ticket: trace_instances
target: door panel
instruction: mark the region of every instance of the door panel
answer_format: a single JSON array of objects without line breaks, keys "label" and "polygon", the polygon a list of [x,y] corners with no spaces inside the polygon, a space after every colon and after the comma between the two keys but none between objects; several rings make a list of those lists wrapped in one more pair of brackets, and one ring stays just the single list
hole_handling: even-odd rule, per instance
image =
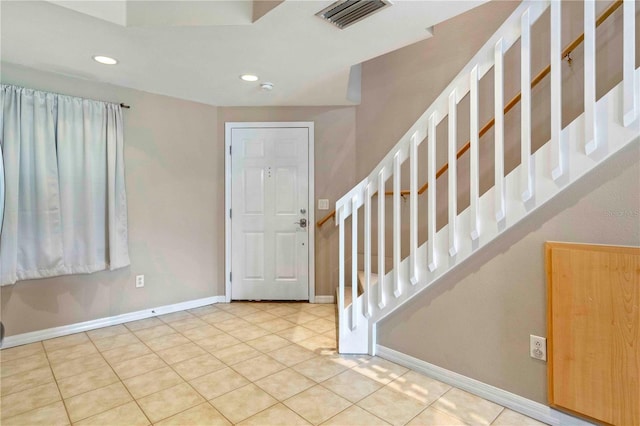
[{"label": "door panel", "polygon": [[233,274],[231,295],[233,300],[309,300],[309,241],[308,226],[300,226],[303,219],[308,221],[309,159],[309,132],[307,128],[234,128],[231,132],[231,205],[232,209],[231,230],[231,261],[232,271],[242,271],[238,274]]}]

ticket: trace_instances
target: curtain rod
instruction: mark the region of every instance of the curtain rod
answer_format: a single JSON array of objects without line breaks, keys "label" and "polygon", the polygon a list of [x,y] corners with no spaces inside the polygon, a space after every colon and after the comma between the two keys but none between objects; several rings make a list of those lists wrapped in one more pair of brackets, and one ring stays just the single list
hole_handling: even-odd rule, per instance
[{"label": "curtain rod", "polygon": [[130,106],[123,103],[120,103],[120,107],[123,108],[128,109],[132,108]]}]

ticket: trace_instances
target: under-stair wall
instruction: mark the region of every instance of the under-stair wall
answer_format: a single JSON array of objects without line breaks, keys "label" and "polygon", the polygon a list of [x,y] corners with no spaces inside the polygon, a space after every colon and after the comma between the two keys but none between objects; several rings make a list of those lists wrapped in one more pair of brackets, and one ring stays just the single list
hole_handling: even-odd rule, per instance
[{"label": "under-stair wall", "polygon": [[[485,259],[489,259],[500,254],[502,249],[496,249],[497,245],[489,243],[489,245],[482,247],[481,251],[478,247],[472,247],[470,260],[466,262],[459,262],[455,260],[447,262],[446,259],[446,248],[444,254],[442,251],[438,251],[438,255],[442,262],[449,265],[454,264],[454,270],[444,277],[439,279],[435,286],[424,292],[418,297],[424,309],[428,309],[435,302],[431,299],[424,299],[429,294],[434,294],[441,295],[438,291],[438,286],[443,285],[443,288],[454,289],[454,285],[447,286],[447,280],[451,277],[456,277],[460,278],[460,274],[459,270],[464,270],[464,268],[470,265],[474,265],[474,257],[480,257]],[[517,333],[514,333],[514,329],[510,329],[510,321],[492,322],[488,322],[484,323],[482,322],[483,318],[466,318],[467,322],[477,323],[481,323],[485,324],[492,329],[497,329],[501,328],[505,331],[501,333],[499,339],[501,344],[507,347],[511,345]],[[371,322],[365,319],[361,321],[360,316],[356,315],[358,321],[354,322],[352,318],[352,309],[347,309],[346,315],[340,319],[350,328],[356,325],[357,333],[361,333],[362,325],[366,328],[379,319],[389,314],[379,313],[383,310],[375,306],[370,307],[370,313],[372,316]],[[486,297],[492,297],[491,301],[502,300],[503,304],[499,304],[500,306],[504,306],[508,313],[512,313],[516,315],[525,310],[521,308],[515,307],[510,299],[510,294],[513,299],[513,293],[510,293],[510,289],[509,289],[504,286],[500,289],[505,293],[495,294],[489,294],[490,292],[485,293],[478,289],[479,295]],[[345,197],[338,205],[338,207],[342,207],[347,206],[346,214],[342,217],[349,223],[353,219],[350,214],[354,206],[358,212],[358,227],[364,222],[364,207],[358,199],[354,200],[353,197]],[[410,294],[414,294],[417,290],[413,290],[409,280],[411,268],[410,270],[409,260],[405,260],[402,264],[398,289],[402,300],[407,300],[407,289]],[[541,382],[537,379],[541,376],[538,374],[536,379],[533,379],[533,382],[526,380],[524,381],[528,383],[523,386],[530,391],[524,391],[512,388],[520,394],[542,402],[543,398],[543,388],[539,386]],[[398,188],[405,189],[409,189],[410,186],[408,181],[403,180],[405,176],[409,175],[408,171],[411,169],[410,164],[410,154],[405,151],[405,152],[399,162],[403,164],[393,171],[398,169],[401,170],[403,177],[400,181],[400,185],[393,187],[388,186],[381,189],[395,190]],[[615,55],[615,49],[609,49],[599,54],[598,60],[604,60],[605,68],[605,75],[606,73],[606,66],[609,65],[613,67],[618,67],[621,71],[621,64],[615,61],[621,61],[621,54],[618,56]],[[582,110],[572,113],[570,109],[564,108],[564,99],[559,105],[562,112],[563,120],[563,127],[574,121],[575,117],[582,114]],[[387,197],[385,212],[387,212],[386,224],[386,228],[392,231],[387,235],[393,235],[394,229],[394,224],[393,215],[389,213],[389,206],[394,204],[393,197]],[[418,261],[421,274],[424,272],[425,276],[429,276],[426,266],[427,261],[426,256],[430,249],[427,247],[421,247],[417,254],[421,257],[423,256],[426,258]],[[599,85],[601,84],[604,86],[598,86],[598,98],[617,84],[614,77],[609,82],[602,80],[597,80]],[[533,222],[538,224],[533,226],[540,226],[545,222],[536,222],[536,216],[532,216],[525,219],[525,223],[516,225],[514,228],[509,229],[507,233],[499,238],[509,238],[508,233],[511,232],[516,232],[515,230],[519,226],[527,226],[527,222],[531,227]],[[387,301],[392,300],[395,295],[392,295],[393,291],[391,290],[396,290],[394,281],[397,280],[393,273],[388,275],[386,284],[392,289],[385,293]],[[584,126],[585,120],[581,118],[567,128],[565,128],[563,132],[570,133],[575,136],[577,130],[579,132]],[[472,349],[466,352],[466,355],[460,357],[461,361],[460,360],[461,365],[478,365],[478,362],[474,361],[474,354]],[[574,90],[577,88],[584,87],[584,82],[582,81],[573,86],[567,85],[565,87],[565,81],[563,78],[562,82],[563,92],[566,90],[570,94],[582,94],[581,90]],[[621,102],[621,95],[624,96],[624,92],[619,87],[611,93],[607,94],[613,96],[610,98],[612,102]],[[413,331],[418,333],[412,337],[415,341],[418,334],[419,336],[418,330],[431,326],[428,324],[412,321]],[[440,353],[446,353],[448,348],[442,348],[438,346],[439,342],[428,341],[430,342],[425,342],[425,345],[430,345],[433,351],[437,351]],[[363,69],[363,104],[358,108],[362,108],[367,101],[366,90],[366,63]],[[622,122],[622,117],[617,115],[612,106],[609,107],[609,118],[614,119],[615,123]],[[544,157],[553,159],[553,155],[558,153],[554,148],[545,147],[541,152],[544,151]],[[545,125],[535,121],[535,118],[531,125],[531,132],[532,142],[535,136],[535,132],[539,129],[535,126],[543,126]],[[397,313],[393,314],[386,321],[390,323],[393,319],[393,318],[398,316],[405,312],[409,312],[409,311],[405,304]],[[554,201],[535,214],[543,218],[546,210],[547,214],[553,208],[552,205],[555,201]],[[405,212],[409,210],[411,206],[411,201],[401,202],[399,211]],[[389,245],[389,241],[392,241],[392,238],[387,237],[387,244],[384,245],[386,254],[392,253],[394,249],[393,244]],[[551,174],[553,167],[549,167],[542,159],[538,163],[538,168],[542,167]],[[343,270],[344,275],[348,275],[352,273],[352,263],[346,263]],[[633,136],[626,143],[635,143],[637,146],[637,124],[632,128],[636,135],[635,140]],[[374,198],[372,204],[372,209],[371,213],[373,219],[377,209],[378,201]],[[447,140],[446,131],[443,137],[436,132],[438,142],[446,144]],[[430,163],[427,167],[427,162],[423,162],[424,157],[423,155],[419,167],[422,174],[424,169],[431,166]],[[388,123],[386,120],[380,120],[380,126],[384,126],[388,125],[393,126],[394,122],[392,116]],[[583,61],[582,55],[579,55],[580,52],[576,50],[573,57],[572,56],[573,61]],[[618,154],[623,158],[628,155],[637,155],[637,151],[624,151],[624,149],[622,154]],[[580,142],[579,143],[575,141],[571,143],[578,143],[576,146],[575,144],[573,149],[579,148],[582,149],[581,155],[585,156],[583,146],[577,146],[580,145],[584,145],[584,141]],[[355,236],[361,246],[365,239],[364,233],[358,233],[360,234]],[[357,309],[356,312],[358,315],[358,311],[363,312],[365,307],[365,303],[363,300],[361,304],[356,304]],[[449,320],[454,321],[454,323],[460,325],[460,329],[465,326],[461,325],[464,321],[457,317]],[[378,302],[375,295],[376,289],[375,283],[373,289],[373,296],[370,303],[375,304]],[[456,300],[462,302],[465,297],[455,296],[455,292],[451,291],[451,296]],[[403,235],[402,240],[404,242],[411,241],[407,230]],[[598,30],[598,34],[597,39],[599,44],[603,39],[602,30]],[[491,205],[493,194],[490,192],[486,198],[489,205]],[[400,220],[400,226],[410,224],[411,220],[407,219],[408,220]],[[505,388],[504,384],[498,380],[493,382],[496,386]],[[446,183],[443,190],[438,187],[438,193],[442,194],[447,192]],[[622,42],[621,38],[618,38],[618,44],[617,48],[622,51]],[[544,321],[543,317],[544,313],[538,315],[537,317],[539,321],[538,324]],[[578,74],[583,72],[580,66],[578,67],[579,71],[569,70],[570,72]],[[509,173],[509,169],[506,169],[508,159],[505,155],[505,174]],[[511,113],[517,115],[520,119],[520,112],[517,108]],[[444,127],[446,130],[447,124],[445,119],[438,127]],[[551,123],[546,124],[548,130],[547,139],[549,138]],[[427,141],[419,140],[422,142],[420,147],[427,147]],[[352,233],[344,236],[346,240],[350,239],[353,237]],[[598,65],[597,71],[600,76],[602,71],[601,65]],[[424,288],[419,280],[418,283],[414,288]],[[466,233],[470,228],[467,223],[463,227]],[[519,317],[519,323],[526,322],[526,318]],[[374,242],[373,246],[372,255],[375,256],[374,250],[375,250],[377,246]],[[393,178],[392,176],[387,184],[388,185],[393,185]],[[471,238],[463,233],[462,233],[460,238]],[[405,259],[407,253],[403,251],[401,259]],[[461,303],[457,305],[459,309],[463,309],[464,305]],[[553,181],[550,174],[550,176],[545,178],[543,174],[543,179],[549,179],[549,181]],[[385,322],[377,324],[381,327],[386,327]],[[489,176],[493,178],[493,170],[489,170]],[[617,72],[619,81],[622,75],[622,72]],[[421,217],[423,227],[426,221],[424,217]],[[493,134],[489,138],[491,145],[493,142]],[[415,299],[408,303],[411,305],[416,304]],[[516,45],[519,57],[520,51],[520,46]],[[491,351],[485,348],[484,354],[490,353]],[[505,101],[511,98],[505,93]],[[375,349],[375,341],[373,346],[370,345],[370,350]],[[443,321],[440,322],[441,327],[447,324]],[[580,32],[580,28],[582,25],[582,21],[578,27],[578,33]],[[419,179],[420,185],[424,182],[423,178]],[[566,15],[564,6],[561,14]],[[619,9],[617,13],[622,15],[622,9]],[[446,182],[448,176],[444,175],[443,177],[445,182]],[[616,25],[621,26],[621,18]],[[566,184],[559,183],[560,188],[566,185]],[[442,205],[443,204],[438,197],[438,204]],[[371,329],[369,326],[368,332],[371,337]],[[609,159],[608,161],[616,162],[616,159]],[[569,195],[568,193],[560,196],[561,198]],[[636,29],[635,37],[637,40],[638,34]],[[535,70],[532,69],[532,76],[535,75]],[[508,129],[505,128],[505,140]],[[481,167],[479,173],[481,176],[483,171]],[[439,245],[446,247],[446,240],[443,244]],[[483,362],[488,362],[486,355]],[[376,184],[374,190],[378,190],[379,188]],[[535,102],[535,99],[536,94],[534,90],[533,94]],[[505,82],[509,76],[505,74]],[[480,125],[484,124],[484,121],[480,120]],[[480,165],[482,165],[482,157],[480,157]],[[630,214],[634,214],[632,206]],[[627,140],[630,133],[626,132]],[[425,199],[427,198],[426,194],[421,197]],[[358,191],[352,193],[349,195],[355,195]],[[479,191],[479,196],[482,196],[482,191]],[[444,203],[447,203],[447,198],[444,198]],[[361,268],[365,262],[360,262]],[[546,54],[548,59],[549,52],[547,50]],[[381,112],[380,116],[383,117],[385,114]],[[463,219],[467,221],[468,215],[468,211],[467,216]],[[579,16],[582,17],[582,11],[580,11]],[[416,67],[420,66],[418,62],[416,62]],[[406,96],[412,96],[406,92],[405,92]],[[580,185],[580,181],[579,181],[574,185]],[[489,217],[494,213],[492,212],[486,217]],[[360,121],[357,127],[361,128]],[[518,128],[518,137],[521,130]],[[420,134],[421,138],[425,136],[424,134]],[[371,193],[371,188],[369,188],[369,196]],[[536,151],[532,143],[532,144],[533,151]],[[589,175],[585,178],[588,182]],[[550,103],[547,97],[547,105]],[[375,271],[375,265],[371,268]],[[390,270],[388,264],[386,270]],[[409,317],[405,316],[403,317],[405,320]],[[460,211],[463,207],[458,206]],[[532,102],[532,109],[534,108],[534,104]],[[363,250],[358,254],[362,255]],[[396,344],[401,344],[397,341],[395,341]],[[571,40],[561,40],[566,42]],[[582,99],[580,99],[580,104],[582,104]],[[459,117],[464,114],[459,113]],[[408,140],[411,135],[408,135],[407,138]],[[573,191],[578,191],[574,187]],[[445,240],[447,236],[442,236]],[[499,358],[495,361],[499,363]],[[483,301],[482,297],[478,300]],[[507,60],[505,55],[505,64]],[[437,166],[442,165],[439,162]],[[475,268],[479,267],[477,263]],[[420,243],[424,242],[423,238]],[[507,118],[505,118],[505,126],[506,122]],[[347,205],[351,202],[351,206]],[[386,329],[390,331],[394,329]],[[381,333],[379,337],[383,337]],[[393,143],[388,144],[393,146]],[[516,169],[516,174],[519,174]],[[507,318],[506,313],[504,318]],[[543,331],[538,333],[543,334]],[[570,189],[565,191],[572,191]],[[564,47],[565,43],[561,46]],[[636,43],[636,49],[638,44]],[[616,75],[616,72],[612,73]],[[536,111],[532,111],[533,114]],[[424,132],[426,134],[428,130]],[[520,142],[518,139],[518,145]],[[519,144],[517,148],[520,148]],[[540,170],[536,171],[540,173]],[[596,174],[597,172],[591,172]],[[410,312],[416,312],[415,310]],[[599,45],[600,48],[603,47]],[[615,133],[611,135],[616,135]],[[420,262],[425,262],[421,264]],[[614,36],[613,40],[615,40]],[[632,153],[636,152],[636,154]],[[467,199],[468,195],[466,195]],[[373,334],[374,338],[375,334]],[[636,214],[637,216],[637,209]]]}]

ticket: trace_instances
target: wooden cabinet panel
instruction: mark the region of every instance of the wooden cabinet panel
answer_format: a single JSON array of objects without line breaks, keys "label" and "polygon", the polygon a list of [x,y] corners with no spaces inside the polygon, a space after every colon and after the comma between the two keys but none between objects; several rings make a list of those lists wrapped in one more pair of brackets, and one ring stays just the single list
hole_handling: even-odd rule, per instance
[{"label": "wooden cabinet panel", "polygon": [[603,246],[557,243],[546,243],[548,307],[548,344],[549,400],[552,405],[604,422],[617,425],[640,425],[640,248]]}]

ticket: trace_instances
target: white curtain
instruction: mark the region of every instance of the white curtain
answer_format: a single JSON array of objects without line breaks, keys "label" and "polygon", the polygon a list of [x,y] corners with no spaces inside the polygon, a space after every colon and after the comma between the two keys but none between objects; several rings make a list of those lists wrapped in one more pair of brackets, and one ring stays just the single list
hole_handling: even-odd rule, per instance
[{"label": "white curtain", "polygon": [[21,280],[120,268],[129,265],[126,197],[124,177],[123,134],[122,112],[119,105],[43,92],[14,86],[2,85],[0,96],[0,143],[4,172],[4,215],[0,240],[0,285],[6,285]]}]

